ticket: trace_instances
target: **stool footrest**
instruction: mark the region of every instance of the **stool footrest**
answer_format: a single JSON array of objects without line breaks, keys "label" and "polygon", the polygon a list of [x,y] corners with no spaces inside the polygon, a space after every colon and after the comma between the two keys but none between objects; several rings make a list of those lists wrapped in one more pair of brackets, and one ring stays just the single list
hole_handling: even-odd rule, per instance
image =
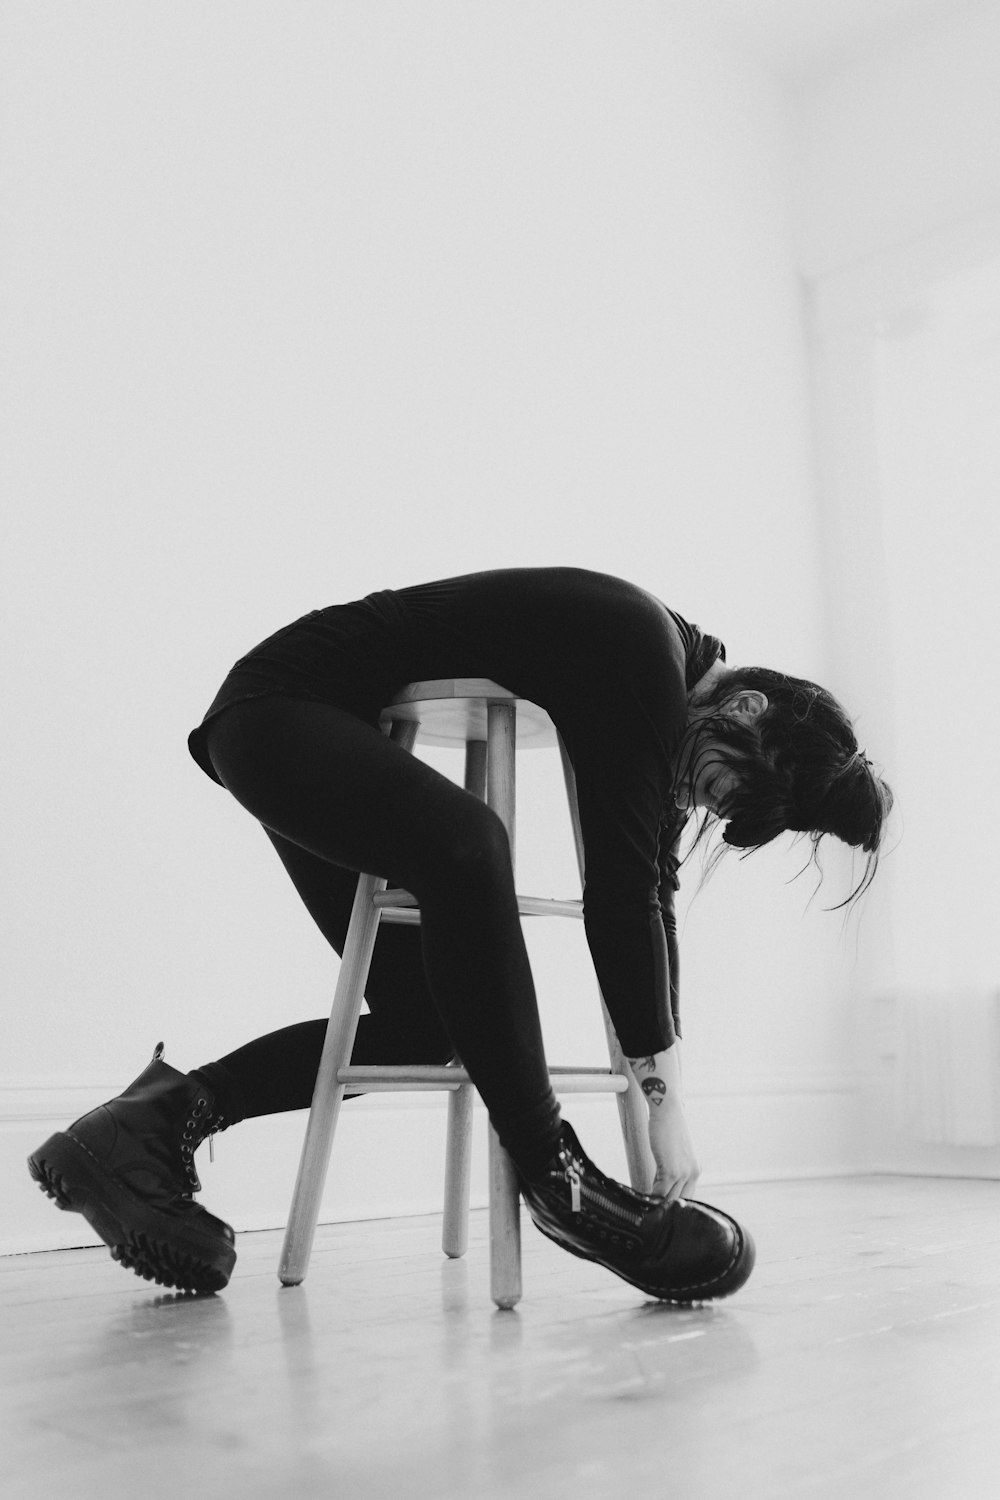
[{"label": "stool footrest", "polygon": [[[381,920],[401,924],[418,924],[420,920],[418,899],[409,892],[395,889],[377,893],[373,898],[373,903],[380,913]],[[579,919],[583,918],[583,903],[581,899],[553,899],[519,895],[517,899],[519,914],[533,916],[558,916]]]},{"label": "stool footrest", "polygon": [[[354,1086],[365,1092],[456,1090],[472,1082],[465,1069],[449,1065],[436,1066],[428,1065],[397,1066],[354,1065],[340,1069],[336,1078],[349,1090]],[[575,1093],[598,1092],[625,1093],[628,1087],[628,1078],[604,1068],[552,1067],[549,1073],[555,1093]]]}]

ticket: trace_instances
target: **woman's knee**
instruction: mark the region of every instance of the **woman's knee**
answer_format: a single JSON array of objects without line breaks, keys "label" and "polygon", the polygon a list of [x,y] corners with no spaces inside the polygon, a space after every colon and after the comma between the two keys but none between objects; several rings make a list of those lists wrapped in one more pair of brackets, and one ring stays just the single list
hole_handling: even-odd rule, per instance
[{"label": "woman's knee", "polygon": [[487,895],[492,892],[506,890],[514,885],[510,844],[505,827],[498,815],[484,804],[476,802],[473,808],[463,810],[463,816],[450,820],[429,856],[422,880],[423,887],[429,891],[443,888]]}]

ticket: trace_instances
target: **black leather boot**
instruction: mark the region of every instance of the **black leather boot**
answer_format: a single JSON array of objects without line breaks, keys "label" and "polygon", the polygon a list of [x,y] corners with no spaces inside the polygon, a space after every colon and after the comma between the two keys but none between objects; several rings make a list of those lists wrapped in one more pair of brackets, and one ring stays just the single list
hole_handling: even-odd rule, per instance
[{"label": "black leather boot", "polygon": [[653,1298],[684,1303],[715,1299],[732,1293],[746,1282],[754,1266],[755,1250],[751,1236],[735,1219],[715,1208],[686,1198],[670,1201],[637,1192],[603,1175],[585,1155],[571,1126],[562,1121],[560,1146],[543,1177],[530,1181],[520,1176],[521,1193],[538,1230],[573,1254],[601,1264]]},{"label": "black leather boot", "polygon": [[147,1280],[188,1291],[219,1291],[227,1284],[236,1259],[234,1230],[193,1201],[192,1193],[201,1189],[193,1161],[194,1151],[205,1137],[225,1127],[210,1089],[162,1062],[162,1042],[144,1072],[120,1095],[81,1117],[65,1131],[54,1134],[28,1159],[31,1175],[60,1208],[81,1213],[111,1250],[112,1257]]}]

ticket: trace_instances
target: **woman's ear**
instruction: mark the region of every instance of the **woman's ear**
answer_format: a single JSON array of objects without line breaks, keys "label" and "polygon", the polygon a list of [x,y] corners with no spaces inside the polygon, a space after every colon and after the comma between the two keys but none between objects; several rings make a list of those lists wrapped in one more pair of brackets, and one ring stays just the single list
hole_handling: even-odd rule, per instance
[{"label": "woman's ear", "polygon": [[735,695],[726,705],[724,711],[727,715],[737,718],[747,723],[751,723],[760,717],[766,710],[768,706],[768,698],[762,691],[751,689],[743,689]]}]

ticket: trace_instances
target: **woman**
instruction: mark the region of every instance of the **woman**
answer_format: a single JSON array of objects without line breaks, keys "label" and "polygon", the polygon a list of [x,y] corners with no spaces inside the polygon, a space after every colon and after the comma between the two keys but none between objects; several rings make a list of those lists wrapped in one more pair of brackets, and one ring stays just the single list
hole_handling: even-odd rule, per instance
[{"label": "woman", "polygon": [[[702,1300],[736,1291],[753,1269],[753,1241],[734,1218],[686,1198],[699,1174],[681,1100],[674,898],[680,829],[695,809],[726,821],[725,842],[753,850],[787,829],[835,835],[869,853],[864,887],[873,873],[891,794],[859,749],[846,714],[824,689],[765,669],[729,669],[723,646],[640,588],[610,576],[571,567],[489,571],[393,591],[310,613],[259,645],[233,667],[189,744],[196,762],[260,821],[314,920],[337,952],[342,952],[358,870],[381,875],[420,898],[421,927],[387,926],[379,937],[352,1060],[356,1063],[438,1063],[461,1057],[517,1170],[523,1197],[539,1229],[571,1252],[595,1260],[649,1294],[667,1300]],[[649,1103],[649,1137],[657,1175],[648,1197],[609,1179],[588,1159],[552,1094],[503,825],[484,804],[390,741],[379,729],[379,713],[403,685],[416,679],[488,677],[550,712],[575,769],[586,858],[585,927],[601,989],[624,1051]],[[155,1058],[125,1093],[50,1138],[30,1160],[30,1171],[60,1207],[82,1212],[116,1257],[140,1275],[188,1290],[216,1290],[226,1285],[235,1260],[233,1231],[195,1202],[194,1150],[207,1135],[249,1116],[309,1107],[325,1031],[326,1018],[287,1027],[184,1075]]]}]

